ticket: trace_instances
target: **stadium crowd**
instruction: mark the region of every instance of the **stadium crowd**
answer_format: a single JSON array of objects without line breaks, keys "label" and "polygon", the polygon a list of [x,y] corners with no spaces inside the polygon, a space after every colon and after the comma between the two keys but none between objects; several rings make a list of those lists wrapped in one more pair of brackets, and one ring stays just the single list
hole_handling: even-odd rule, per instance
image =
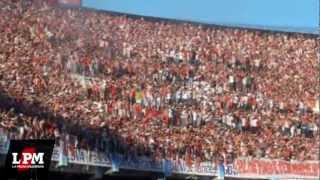
[{"label": "stadium crowd", "polygon": [[26,139],[51,138],[64,139],[79,148],[100,151],[114,151],[131,156],[145,156],[154,158],[183,159],[190,163],[220,159],[231,160],[235,158],[259,158],[293,160],[319,160],[320,94],[319,75],[320,51],[317,37],[295,33],[283,33],[214,27],[181,22],[174,22],[152,19],[148,19],[75,8],[61,8],[49,6],[43,1],[10,1],[1,2],[0,23],[0,126],[10,134],[11,138]]}]

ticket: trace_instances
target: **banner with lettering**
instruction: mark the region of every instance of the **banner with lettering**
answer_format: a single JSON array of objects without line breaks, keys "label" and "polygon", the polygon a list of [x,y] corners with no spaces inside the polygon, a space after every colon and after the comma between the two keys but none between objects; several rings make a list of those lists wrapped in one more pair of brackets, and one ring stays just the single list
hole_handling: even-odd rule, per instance
[{"label": "banner with lettering", "polygon": [[244,175],[248,175],[252,174],[259,175],[285,175],[304,176],[319,177],[320,175],[320,162],[315,162],[317,161],[311,162],[290,162],[282,160],[239,160],[239,159],[234,162],[235,167],[239,173],[239,174]]}]

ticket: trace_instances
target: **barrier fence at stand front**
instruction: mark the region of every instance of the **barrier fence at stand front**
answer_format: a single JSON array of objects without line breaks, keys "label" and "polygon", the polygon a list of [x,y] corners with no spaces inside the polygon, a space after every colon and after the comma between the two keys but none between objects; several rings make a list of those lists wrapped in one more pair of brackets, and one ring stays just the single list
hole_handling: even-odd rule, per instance
[{"label": "barrier fence at stand front", "polygon": [[[118,154],[88,151],[83,149],[75,149],[70,147],[76,147],[66,142],[62,144],[68,145],[67,151],[63,150],[66,147],[56,146],[55,145],[52,156],[52,160],[64,165],[73,164],[94,166],[103,167],[111,167],[141,171],[162,172],[166,174],[176,173],[177,174],[185,174],[205,176],[218,176],[218,168],[216,164],[211,162],[204,162],[197,164],[188,165],[184,160],[167,160],[155,161],[145,157],[128,158],[124,159],[124,157]],[[237,159],[231,164],[224,164],[224,173],[226,177],[251,178],[255,177],[260,178],[290,178],[313,179],[318,179],[320,176],[320,161],[290,162],[281,160],[255,159]],[[0,154],[7,154],[10,142],[10,141],[4,130],[0,128]]]}]

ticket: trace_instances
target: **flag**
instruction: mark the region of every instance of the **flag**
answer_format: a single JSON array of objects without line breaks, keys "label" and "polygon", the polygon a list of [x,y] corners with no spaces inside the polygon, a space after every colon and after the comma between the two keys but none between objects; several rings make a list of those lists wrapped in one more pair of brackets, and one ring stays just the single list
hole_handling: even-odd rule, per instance
[{"label": "flag", "polygon": [[218,166],[218,179],[220,180],[224,180],[225,172],[225,168],[223,163],[220,163]]},{"label": "flag", "polygon": [[172,174],[172,166],[173,168],[171,161],[169,160],[163,159],[163,172],[166,177],[169,176],[173,175]]},{"label": "flag", "polygon": [[59,0],[47,0],[47,4],[50,6],[56,6],[58,2],[57,1]]},{"label": "flag", "polygon": [[69,6],[81,6],[81,0],[58,0],[59,4]]},{"label": "flag", "polygon": [[60,140],[59,153],[59,159],[57,167],[61,167],[69,165],[68,164],[68,160],[66,148],[65,143],[63,140]]},{"label": "flag", "polygon": [[119,168],[121,163],[121,156],[119,154],[115,153],[111,153],[111,163],[112,167],[111,168],[112,172],[119,172]]}]

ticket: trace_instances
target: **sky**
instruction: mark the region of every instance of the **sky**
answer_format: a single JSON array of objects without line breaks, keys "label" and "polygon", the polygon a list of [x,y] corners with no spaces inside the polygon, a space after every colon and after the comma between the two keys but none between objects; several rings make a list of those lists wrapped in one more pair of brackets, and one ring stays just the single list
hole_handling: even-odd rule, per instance
[{"label": "sky", "polygon": [[149,16],[192,21],[215,24],[234,25],[257,27],[271,27],[275,29],[286,29],[294,31],[315,31],[319,25],[320,0],[82,0],[82,5],[88,7],[126,13]]}]

